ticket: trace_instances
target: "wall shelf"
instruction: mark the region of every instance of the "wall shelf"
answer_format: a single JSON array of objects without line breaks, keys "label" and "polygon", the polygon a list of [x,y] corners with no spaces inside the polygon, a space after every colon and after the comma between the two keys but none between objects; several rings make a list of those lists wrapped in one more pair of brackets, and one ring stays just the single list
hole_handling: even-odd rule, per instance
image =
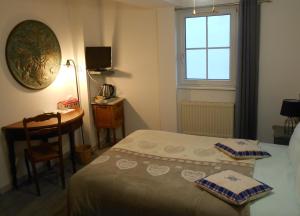
[{"label": "wall shelf", "polygon": [[108,69],[106,70],[92,71],[87,70],[87,74],[88,73],[91,75],[110,75],[114,73],[114,70],[112,69]]}]

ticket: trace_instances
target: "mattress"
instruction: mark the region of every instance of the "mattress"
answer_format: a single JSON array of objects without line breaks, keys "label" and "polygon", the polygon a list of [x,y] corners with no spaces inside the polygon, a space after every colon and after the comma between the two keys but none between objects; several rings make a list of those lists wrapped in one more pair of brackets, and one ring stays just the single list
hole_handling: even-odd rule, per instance
[{"label": "mattress", "polygon": [[297,201],[297,196],[295,184],[295,175],[292,168],[288,155],[288,146],[284,146],[280,145],[265,143],[261,143],[261,147],[272,155],[272,157],[256,161],[254,172],[254,178],[266,183],[274,188],[273,192],[269,195],[263,198],[258,200],[251,203],[250,208],[251,216],[265,216],[263,215],[282,216],[284,215],[289,216],[300,216],[300,207],[298,199]]}]

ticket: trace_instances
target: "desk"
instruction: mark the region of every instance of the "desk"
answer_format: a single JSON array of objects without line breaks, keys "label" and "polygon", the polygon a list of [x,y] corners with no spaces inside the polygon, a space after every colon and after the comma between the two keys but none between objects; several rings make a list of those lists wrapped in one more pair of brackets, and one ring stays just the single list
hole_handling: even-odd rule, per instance
[{"label": "desk", "polygon": [[[18,188],[16,168],[15,161],[15,141],[21,141],[26,140],[25,136],[25,132],[23,127],[23,123],[24,122],[20,121],[15,123],[2,127],[2,130],[5,136],[6,141],[8,146],[9,159],[10,163],[10,170],[13,182],[14,188]],[[78,109],[61,115],[61,124],[62,134],[69,134],[70,148],[71,157],[73,168],[73,173],[77,172],[76,171],[75,156],[75,138],[74,133],[76,129],[80,128],[83,122],[83,117],[84,113],[82,109]],[[58,124],[54,119],[50,119],[50,120],[29,125],[29,127],[34,127],[36,128],[47,125]]]}]

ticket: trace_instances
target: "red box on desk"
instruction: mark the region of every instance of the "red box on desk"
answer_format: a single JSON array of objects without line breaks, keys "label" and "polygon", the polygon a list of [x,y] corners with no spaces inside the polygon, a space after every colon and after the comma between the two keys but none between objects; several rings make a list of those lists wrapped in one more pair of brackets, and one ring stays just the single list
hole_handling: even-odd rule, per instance
[{"label": "red box on desk", "polygon": [[75,109],[80,107],[79,104],[79,100],[77,98],[73,98],[68,100],[58,102],[57,107],[59,109]]}]

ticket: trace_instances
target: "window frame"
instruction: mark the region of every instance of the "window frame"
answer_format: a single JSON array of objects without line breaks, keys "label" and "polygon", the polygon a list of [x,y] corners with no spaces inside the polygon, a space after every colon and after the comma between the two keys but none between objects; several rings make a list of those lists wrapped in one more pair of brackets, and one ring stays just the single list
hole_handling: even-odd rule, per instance
[{"label": "window frame", "polygon": [[[177,59],[178,57],[177,66],[177,88],[208,89],[214,89],[235,90],[235,86],[237,65],[237,48],[238,16],[238,6],[231,6],[229,7],[217,7],[215,12],[211,12],[211,7],[205,8],[197,8],[197,15],[192,15],[192,9],[181,9],[176,12],[177,26]],[[186,25],[186,18],[199,17],[214,16],[218,16],[221,15],[230,15],[230,46],[229,76],[229,80],[207,79],[187,79],[186,76]],[[207,46],[205,49],[206,50],[210,49]]]}]

